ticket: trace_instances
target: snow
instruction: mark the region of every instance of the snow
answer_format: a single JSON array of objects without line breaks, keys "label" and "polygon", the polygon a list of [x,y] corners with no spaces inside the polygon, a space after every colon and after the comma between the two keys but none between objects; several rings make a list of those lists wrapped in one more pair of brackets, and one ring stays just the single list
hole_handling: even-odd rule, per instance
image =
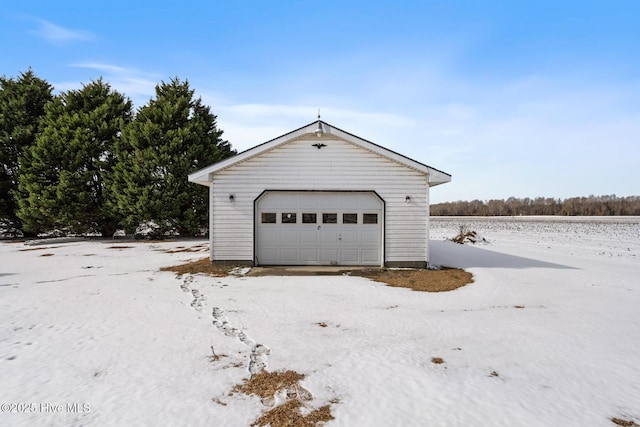
[{"label": "snow", "polygon": [[[326,426],[586,426],[614,426],[611,417],[640,421],[640,217],[619,219],[496,218],[433,218],[431,232],[432,264],[463,267],[474,275],[475,283],[447,293],[420,293],[350,276],[249,277],[243,269],[228,277],[187,276],[179,278],[158,268],[206,257],[206,242],[197,240],[156,243],[109,241],[77,241],[40,244],[0,243],[0,403],[14,404],[0,416],[2,426],[81,425],[195,425],[248,426],[266,410],[258,397],[229,392],[262,363],[271,371],[291,369],[305,375],[301,385],[312,393],[311,408],[330,403],[335,419]],[[481,234],[488,243],[460,245],[445,240],[455,235],[461,223]],[[444,364],[432,363],[434,357],[443,358]],[[211,361],[212,347],[218,358]]]}]

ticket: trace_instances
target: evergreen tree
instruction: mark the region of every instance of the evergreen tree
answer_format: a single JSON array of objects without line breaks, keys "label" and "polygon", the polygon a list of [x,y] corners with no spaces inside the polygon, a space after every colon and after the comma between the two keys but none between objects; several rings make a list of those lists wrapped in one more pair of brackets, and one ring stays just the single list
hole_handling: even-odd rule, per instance
[{"label": "evergreen tree", "polygon": [[18,205],[18,179],[19,159],[23,152],[34,144],[38,130],[39,123],[44,114],[45,105],[53,99],[52,86],[44,80],[38,78],[30,68],[27,72],[23,73],[16,79],[12,78],[0,77],[0,219],[0,228],[11,234],[26,234],[21,221],[17,215]]},{"label": "evergreen tree", "polygon": [[28,230],[38,231],[57,229],[63,232],[80,233],[99,232],[104,236],[111,236],[117,229],[120,219],[107,202],[111,196],[107,185],[115,163],[114,145],[121,135],[123,128],[132,120],[132,106],[130,101],[99,79],[86,85],[80,90],[71,90],[58,96],[47,106],[45,116],[42,121],[41,131],[32,147],[24,152],[20,160],[19,188],[23,195],[19,201],[20,209],[18,213]]},{"label": "evergreen tree", "polygon": [[187,177],[189,173],[234,154],[228,142],[221,139],[223,131],[217,128],[215,117],[199,98],[194,100],[194,90],[190,89],[188,82],[174,78],[167,83],[163,82],[155,87],[156,97],[140,109],[131,125],[126,128],[117,146],[118,164],[116,165],[112,187],[118,209],[123,213],[125,229],[129,233],[133,233],[141,226],[149,228],[153,236],[162,237],[168,234],[179,234],[185,236],[197,236],[206,232],[208,209],[208,196],[206,188],[188,182]]}]

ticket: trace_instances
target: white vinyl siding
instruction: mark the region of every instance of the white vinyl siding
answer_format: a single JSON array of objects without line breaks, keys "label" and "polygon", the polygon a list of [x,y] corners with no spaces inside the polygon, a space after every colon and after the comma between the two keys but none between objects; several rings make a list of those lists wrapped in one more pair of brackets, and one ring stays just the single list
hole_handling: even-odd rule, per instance
[{"label": "white vinyl siding", "polygon": [[[254,242],[254,200],[265,190],[296,190],[341,191],[350,190],[375,191],[386,203],[384,240],[386,261],[427,261],[427,247],[425,240],[427,235],[428,193],[427,174],[340,139],[319,138],[311,135],[284,144],[215,173],[212,182],[212,230],[212,260],[253,260]],[[315,143],[327,144],[321,149],[314,148]],[[410,201],[406,203],[405,196],[410,196]],[[235,196],[231,202],[229,195]]]}]

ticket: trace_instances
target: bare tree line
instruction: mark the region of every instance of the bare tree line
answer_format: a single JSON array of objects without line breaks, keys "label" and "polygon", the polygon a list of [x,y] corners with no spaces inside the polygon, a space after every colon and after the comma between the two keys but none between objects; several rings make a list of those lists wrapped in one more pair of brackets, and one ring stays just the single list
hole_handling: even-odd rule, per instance
[{"label": "bare tree line", "polygon": [[617,197],[616,195],[607,195],[597,196],[591,195],[587,197],[577,197],[561,199],[539,197],[535,198],[519,198],[511,197],[506,200],[500,199],[485,200],[459,201],[434,204],[430,206],[430,213],[434,216],[504,216],[537,215],[591,216],[640,216],[640,196]]}]

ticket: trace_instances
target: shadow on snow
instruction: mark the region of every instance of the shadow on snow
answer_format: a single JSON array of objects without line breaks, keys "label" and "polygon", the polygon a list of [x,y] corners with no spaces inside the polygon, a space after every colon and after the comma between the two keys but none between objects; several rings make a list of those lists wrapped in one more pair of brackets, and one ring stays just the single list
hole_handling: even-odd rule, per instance
[{"label": "shadow on snow", "polygon": [[439,241],[431,240],[430,243],[431,264],[450,267],[465,268],[481,267],[486,268],[512,268],[516,269],[537,268],[576,269],[574,267],[518,256],[497,252],[481,247],[471,246],[467,244],[462,245],[449,241]]}]

